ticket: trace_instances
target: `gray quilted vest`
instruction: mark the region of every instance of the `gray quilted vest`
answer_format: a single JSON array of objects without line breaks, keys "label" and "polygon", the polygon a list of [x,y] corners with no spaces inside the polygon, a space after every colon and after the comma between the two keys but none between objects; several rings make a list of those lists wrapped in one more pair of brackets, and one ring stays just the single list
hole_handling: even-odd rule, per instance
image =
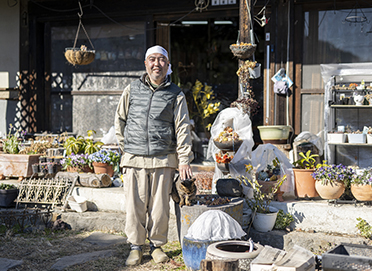
[{"label": "gray quilted vest", "polygon": [[129,110],[126,124],[124,132],[124,151],[135,155],[154,156],[165,155],[176,152],[176,142],[173,111],[175,107],[176,99],[181,90],[175,84],[171,83],[167,87],[158,89],[154,92],[146,85],[139,80],[136,80],[131,83],[130,89]]}]

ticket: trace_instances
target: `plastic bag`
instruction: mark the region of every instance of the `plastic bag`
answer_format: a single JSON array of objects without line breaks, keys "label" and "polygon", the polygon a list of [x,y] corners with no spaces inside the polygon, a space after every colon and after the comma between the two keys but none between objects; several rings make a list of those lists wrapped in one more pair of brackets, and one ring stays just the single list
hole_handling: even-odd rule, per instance
[{"label": "plastic bag", "polygon": [[[250,164],[250,160],[252,149],[254,145],[251,120],[250,121],[249,115],[245,114],[237,108],[224,108],[217,116],[211,128],[211,137],[209,141],[208,149],[207,154],[207,158],[212,157],[216,161],[216,155],[220,150],[214,145],[213,139],[217,137],[219,133],[223,131],[225,127],[232,127],[235,132],[239,135],[239,138],[244,141],[236,152],[235,151],[234,158],[230,162],[229,167],[230,175],[233,177],[243,176],[250,177],[250,175],[246,172],[245,165]],[[216,162],[215,168],[215,173],[213,178],[212,193],[215,193],[215,180],[222,178],[224,175],[218,167]]]},{"label": "plastic bag", "polygon": [[279,174],[281,177],[285,174],[288,176],[279,189],[283,192],[293,194],[294,192],[294,178],[293,174],[292,165],[289,160],[284,153],[275,146],[271,144],[260,144],[252,153],[252,166],[256,168],[256,174],[258,174],[266,169],[268,165],[272,167],[274,159],[277,159],[280,165],[280,170]]},{"label": "plastic bag", "polygon": [[190,239],[199,240],[209,240],[218,241],[235,239],[239,239],[246,234],[238,222],[228,214],[220,210],[210,210],[201,214],[194,222],[189,228],[185,237]]},{"label": "plastic bag", "polygon": [[115,128],[113,125],[109,130],[109,132],[105,135],[104,136],[101,140],[104,144],[116,144],[117,142],[117,140],[115,132]]},{"label": "plastic bag", "polygon": [[287,82],[283,81],[276,81],[274,85],[274,93],[279,94],[287,94],[288,90],[288,86]]},{"label": "plastic bag", "polygon": [[299,142],[303,141],[305,142],[309,142],[316,146],[319,152],[320,157],[323,153],[323,144],[322,139],[319,135],[312,134],[311,132],[305,131],[303,132],[301,132],[294,140],[294,142]]}]

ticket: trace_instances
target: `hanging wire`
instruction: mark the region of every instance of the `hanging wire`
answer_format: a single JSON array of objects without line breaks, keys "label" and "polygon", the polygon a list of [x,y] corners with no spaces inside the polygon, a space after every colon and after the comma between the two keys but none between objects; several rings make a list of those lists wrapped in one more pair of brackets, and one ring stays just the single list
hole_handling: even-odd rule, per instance
[{"label": "hanging wire", "polygon": [[86,35],[90,43],[90,44],[94,50],[94,47],[85,28],[84,25],[83,25],[81,20],[83,15],[83,11],[82,7],[79,0],[79,2],[78,2],[80,9],[80,14],[79,12],[77,13],[79,18],[79,23],[78,28],[76,34],[74,43],[73,48],[77,47],[76,46],[77,41],[79,32],[80,31],[80,27],[82,28]]},{"label": "hanging wire", "polygon": [[[93,7],[108,19],[112,22],[122,27],[135,30],[143,30],[138,28],[130,27],[124,25],[113,19],[101,10],[100,8],[93,4],[90,4],[82,6],[83,8],[88,7]],[[194,8],[186,14],[174,21],[162,26],[153,28],[146,29],[146,31],[150,31],[159,29],[171,26],[173,24],[174,24],[183,19],[189,15],[193,12],[198,10],[196,6],[195,8]],[[55,12],[70,12],[74,11],[79,10],[78,8],[61,10],[63,9],[55,9],[47,7],[39,3],[38,3],[34,0],[28,0],[31,2],[47,10]]]}]

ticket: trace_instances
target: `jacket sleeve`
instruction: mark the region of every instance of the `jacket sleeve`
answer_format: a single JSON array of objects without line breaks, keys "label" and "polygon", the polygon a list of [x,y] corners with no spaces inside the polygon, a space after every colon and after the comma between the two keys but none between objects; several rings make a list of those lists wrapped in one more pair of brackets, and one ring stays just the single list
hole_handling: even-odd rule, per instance
[{"label": "jacket sleeve", "polygon": [[192,150],[192,140],[190,130],[190,125],[189,114],[185,94],[181,91],[177,98],[175,107],[174,111],[174,115],[175,129],[177,141],[177,152],[179,163],[180,165],[189,164],[193,160],[194,156]]},{"label": "jacket sleeve", "polygon": [[119,101],[116,111],[115,116],[115,131],[119,146],[122,152],[124,152],[124,129],[126,124],[129,107],[130,86],[129,84],[124,90]]}]

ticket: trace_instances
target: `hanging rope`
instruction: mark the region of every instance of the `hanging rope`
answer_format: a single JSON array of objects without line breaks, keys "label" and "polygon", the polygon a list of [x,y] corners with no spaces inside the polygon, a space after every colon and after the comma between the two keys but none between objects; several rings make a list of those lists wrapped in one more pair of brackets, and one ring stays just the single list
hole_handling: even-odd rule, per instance
[{"label": "hanging rope", "polygon": [[74,43],[73,48],[75,48],[77,42],[78,36],[80,29],[81,26],[84,31],[90,43],[90,44],[94,50],[94,47],[85,28],[81,20],[83,15],[83,11],[81,6],[80,1],[78,2],[80,9],[81,13],[77,13],[79,17],[79,23],[78,28],[76,34]]}]

